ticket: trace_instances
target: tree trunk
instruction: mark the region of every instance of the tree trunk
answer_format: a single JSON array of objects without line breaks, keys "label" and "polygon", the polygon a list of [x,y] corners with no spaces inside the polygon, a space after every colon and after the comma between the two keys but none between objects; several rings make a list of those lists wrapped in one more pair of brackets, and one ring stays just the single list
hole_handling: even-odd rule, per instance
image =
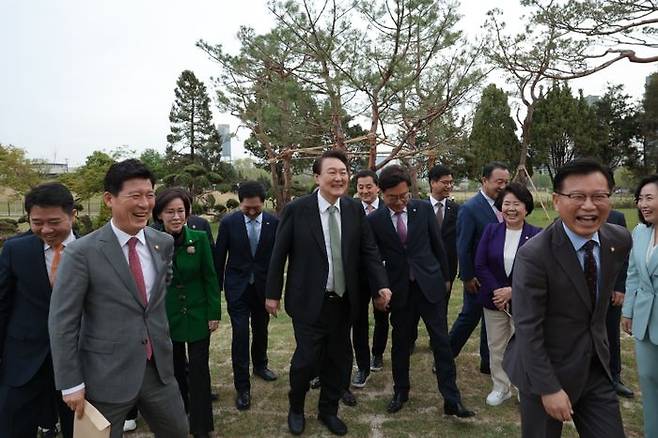
[{"label": "tree trunk", "polygon": [[527,169],[527,161],[530,139],[530,133],[534,111],[534,105],[529,105],[527,108],[527,113],[522,125],[522,138],[519,162],[514,179],[514,181],[527,186],[529,182],[528,177],[529,173]]}]

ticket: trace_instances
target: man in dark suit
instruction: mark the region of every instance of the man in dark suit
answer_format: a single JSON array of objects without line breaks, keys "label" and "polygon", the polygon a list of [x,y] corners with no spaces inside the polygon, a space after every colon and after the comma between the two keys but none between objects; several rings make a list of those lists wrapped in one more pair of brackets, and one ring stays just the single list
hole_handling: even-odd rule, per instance
[{"label": "man in dark suit", "polygon": [[448,341],[446,311],[446,298],[449,287],[449,270],[434,212],[427,202],[408,199],[411,180],[407,171],[399,165],[389,165],[383,169],[380,175],[380,185],[387,208],[376,212],[368,217],[385,266],[392,292],[391,307],[392,341],[392,364],[394,384],[394,395],[386,411],[393,413],[399,411],[407,400],[410,386],[409,375],[410,346],[413,334],[412,324],[420,313],[428,331],[437,369],[437,385],[444,399],[444,412],[448,415],[455,415],[459,417],[469,417],[475,414],[462,406],[460,393],[456,385],[456,367]]},{"label": "man in dark suit", "polygon": [[214,240],[210,224],[207,220],[202,217],[195,215],[190,215],[187,220],[186,225],[190,228],[194,230],[205,231],[208,236],[209,241],[212,249],[214,250],[215,247]]},{"label": "man in dark suit", "polygon": [[[430,189],[429,201],[434,210],[448,261],[449,275],[448,279],[452,285],[457,275],[458,260],[457,251],[457,220],[459,209],[459,205],[449,198],[454,186],[454,179],[451,171],[448,167],[441,165],[436,165],[430,171],[428,176]],[[449,300],[451,290],[448,290],[448,298]]]},{"label": "man in dark suit", "polygon": [[293,434],[302,434],[305,425],[304,404],[310,381],[318,371],[322,383],[319,401],[319,420],[334,434],[345,435],[348,427],[337,417],[338,402],[349,382],[352,354],[349,332],[351,322],[358,314],[361,290],[360,277],[365,274],[359,269],[365,265],[372,292],[378,306],[383,309],[390,298],[386,277],[371,231],[361,207],[351,199],[345,197],[349,179],[347,158],[341,150],[334,149],[323,153],[313,164],[313,173],[319,188],[317,192],[296,199],[286,207],[280,221],[267,279],[266,306],[269,313],[276,316],[280,303],[283,285],[283,276],[287,261],[287,270],[285,304],[286,312],[291,316],[297,345],[291,361],[288,425]]},{"label": "man in dark suit", "polygon": [[495,199],[508,183],[510,175],[507,166],[500,162],[490,162],[483,167],[481,182],[482,186],[479,192],[460,207],[457,222],[457,249],[459,261],[459,276],[464,285],[463,302],[462,309],[450,331],[450,343],[453,354],[456,358],[477,325],[481,322],[480,341],[480,371],[486,374],[490,373],[488,348],[482,306],[479,302],[478,297],[479,281],[475,275],[474,261],[477,247],[484,228],[488,223],[502,222],[502,215],[494,206]]},{"label": "man in dark suit", "polygon": [[[621,309],[624,301],[626,277],[628,264],[627,261],[623,268],[617,277],[611,298],[606,320],[606,325],[610,351],[610,361],[609,365],[615,391],[620,396],[630,398],[634,397],[634,392],[621,381],[621,372],[620,327]],[[624,214],[616,210],[611,210],[607,220],[608,223],[619,225],[626,228],[627,226]]]},{"label": "man in dark suit", "polygon": [[[58,183],[47,183],[34,188],[25,196],[25,208],[29,220],[31,232],[7,241],[0,256],[0,437],[36,437],[41,414],[49,411],[54,403],[59,416],[64,438],[72,437],[73,414],[63,402],[60,393],[55,390],[55,386],[47,323],[52,286],[64,247],[76,239],[72,231],[75,213],[73,197],[67,188]],[[56,417],[46,421],[51,428],[56,424]]]},{"label": "man in dark suit", "polygon": [[554,179],[553,204],[560,218],[518,250],[514,266],[512,289],[518,292],[513,295],[513,315],[515,330],[504,357],[503,366],[513,384],[520,390],[522,434],[526,438],[560,437],[563,423],[572,419],[581,437],[625,437],[618,400],[611,383],[606,326],[606,317],[615,281],[623,267],[632,244],[629,232],[622,227],[605,223],[611,208],[609,196],[613,187],[607,170],[596,161],[582,159],[570,162],[558,170]]},{"label": "man in dark suit", "polygon": [[251,353],[254,374],[267,381],[276,380],[277,376],[268,367],[267,351],[269,316],[264,307],[266,277],[274,244],[278,219],[263,210],[266,193],[262,184],[255,181],[248,181],[240,184],[238,191],[240,210],[225,217],[220,224],[216,248],[216,270],[218,275],[220,291],[225,290],[232,329],[232,362],[235,388],[237,392],[236,406],[239,411],[249,409],[251,401],[249,371],[249,331],[250,319],[252,332]]}]

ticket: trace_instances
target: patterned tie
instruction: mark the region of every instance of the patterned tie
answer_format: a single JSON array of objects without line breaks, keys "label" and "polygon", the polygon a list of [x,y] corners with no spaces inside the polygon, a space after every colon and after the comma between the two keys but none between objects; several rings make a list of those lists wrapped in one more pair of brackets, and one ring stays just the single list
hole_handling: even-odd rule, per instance
[{"label": "patterned tie", "polygon": [[374,211],[374,206],[373,208],[372,204],[367,204],[366,207],[366,214],[368,214],[368,215]]},{"label": "patterned tie", "polygon": [[53,250],[54,254],[53,258],[51,262],[49,273],[49,277],[51,288],[54,284],[56,279],[57,269],[59,264],[61,260],[61,255],[64,247],[60,242],[59,244],[50,248]]},{"label": "patterned tie", "polygon": [[[148,302],[144,277],[139,257],[136,248],[138,241],[137,237],[131,237],[128,242],[129,252],[129,266],[137,287],[139,293],[143,303],[146,306]],[[150,360],[152,356],[152,347],[150,339],[147,339],[145,346],[147,359]]]},{"label": "patterned tie", "polygon": [[334,292],[341,297],[342,297],[345,292],[345,279],[342,260],[341,245],[341,236],[338,224],[337,214],[338,210],[336,206],[333,205],[328,208],[329,216],[329,226],[330,246],[332,259],[334,282]]},{"label": "patterned tie", "polygon": [[584,270],[586,281],[591,297],[593,304],[596,304],[597,284],[597,266],[593,251],[593,249],[597,242],[590,240],[584,244],[582,248],[585,252],[584,261]]},{"label": "patterned tie", "polygon": [[439,230],[441,227],[444,219],[443,212],[443,204],[440,202],[439,202],[435,205],[437,205],[436,217],[438,225],[439,225]]},{"label": "patterned tie", "polygon": [[397,212],[395,213],[396,219],[396,223],[397,233],[399,237],[402,244],[406,246],[407,234],[407,228],[403,220],[403,212]]}]

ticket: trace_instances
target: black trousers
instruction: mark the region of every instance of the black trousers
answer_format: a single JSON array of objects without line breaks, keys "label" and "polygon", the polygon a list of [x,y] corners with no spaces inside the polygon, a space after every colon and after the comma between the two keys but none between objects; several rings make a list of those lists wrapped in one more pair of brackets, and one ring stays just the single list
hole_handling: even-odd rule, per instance
[{"label": "black trousers", "polygon": [[621,372],[620,336],[620,330],[621,306],[612,306],[610,303],[608,310],[606,322],[607,333],[608,337],[610,354],[610,360],[609,365],[611,374],[614,380],[619,381]]},{"label": "black trousers", "polygon": [[[174,372],[180,391],[186,411],[189,415],[190,433],[206,433],[214,429],[213,424],[210,375],[208,362],[210,337],[194,342],[173,342],[173,350]],[[189,374],[186,370],[186,362],[189,363]],[[186,356],[186,345],[187,347],[187,359]]]},{"label": "black trousers", "polygon": [[322,307],[319,319],[315,322],[310,324],[293,319],[293,326],[296,343],[296,348],[291,361],[290,372],[290,387],[289,398],[290,408],[294,413],[304,413],[305,396],[309,388],[309,381],[318,374],[322,383],[320,393],[318,410],[321,414],[336,415],[338,410],[338,403],[344,389],[348,387],[352,360],[352,348],[349,335],[350,323],[350,305],[347,297],[337,298],[326,295]]},{"label": "black trousers", "polygon": [[232,333],[232,342],[231,355],[235,389],[240,392],[250,390],[249,357],[249,344],[250,338],[249,327],[251,321],[251,331],[252,335],[251,346],[251,358],[254,369],[266,368],[268,364],[267,352],[269,316],[264,306],[265,298],[258,293],[254,285],[249,285],[238,299],[228,302],[228,311],[231,319]]},{"label": "black trousers", "polygon": [[360,298],[359,308],[357,311],[357,315],[352,328],[352,341],[354,349],[354,356],[359,370],[363,370],[369,372],[370,368],[369,328],[369,312],[371,296],[366,290],[362,290]]},{"label": "black trousers", "polygon": [[31,380],[21,387],[0,386],[0,437],[33,438],[37,436],[37,426],[52,428],[56,424],[58,415],[60,421],[63,438],[71,438],[73,434],[73,413],[63,401],[60,390],[56,392],[52,364],[52,358],[48,356],[39,370]]},{"label": "black trousers", "polygon": [[410,356],[410,347],[415,331],[413,325],[420,315],[428,332],[437,370],[436,376],[439,390],[446,402],[453,404],[461,401],[461,396],[456,384],[456,368],[449,341],[444,297],[436,303],[430,303],[420,289],[415,281],[409,281],[409,295],[405,306],[395,306],[391,312],[392,336],[392,367],[395,392],[407,396],[410,388],[409,368]]},{"label": "black trousers", "polygon": [[[582,372],[588,372],[588,379],[581,397],[577,400],[571,400],[574,413],[572,417],[580,438],[621,438],[625,436],[623,428],[618,399],[602,366],[596,358],[587,370],[585,366]],[[554,419],[547,414],[543,406],[539,395],[520,392],[522,433],[522,438],[559,438],[561,435],[563,423]]]},{"label": "black trousers", "polygon": [[389,330],[389,315],[390,317],[389,311],[383,312],[373,307],[374,322],[375,320],[372,345],[372,356],[382,356],[386,348]]}]

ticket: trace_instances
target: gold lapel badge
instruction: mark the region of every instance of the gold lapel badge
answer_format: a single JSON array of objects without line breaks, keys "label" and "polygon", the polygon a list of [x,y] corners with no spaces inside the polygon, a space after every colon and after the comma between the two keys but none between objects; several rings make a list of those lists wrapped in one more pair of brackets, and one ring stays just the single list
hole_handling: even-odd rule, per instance
[{"label": "gold lapel badge", "polygon": [[155,244],[157,245],[154,245],[154,249],[157,251],[159,251],[159,245]]},{"label": "gold lapel badge", "polygon": [[611,252],[615,252],[615,248],[613,247],[611,247],[610,250]]}]

